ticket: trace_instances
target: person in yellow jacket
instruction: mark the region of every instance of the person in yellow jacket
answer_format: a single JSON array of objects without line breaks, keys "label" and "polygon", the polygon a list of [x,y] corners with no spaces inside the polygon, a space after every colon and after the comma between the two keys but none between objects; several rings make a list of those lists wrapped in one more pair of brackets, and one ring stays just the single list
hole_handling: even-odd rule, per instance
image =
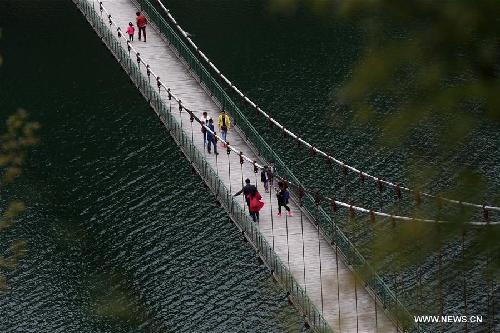
[{"label": "person in yellow jacket", "polygon": [[[220,131],[222,140],[225,142],[227,142],[227,133],[230,127],[230,123],[231,124],[229,116],[224,112],[226,111],[222,111],[218,118],[218,124]],[[223,146],[225,147],[226,146],[223,142]]]}]

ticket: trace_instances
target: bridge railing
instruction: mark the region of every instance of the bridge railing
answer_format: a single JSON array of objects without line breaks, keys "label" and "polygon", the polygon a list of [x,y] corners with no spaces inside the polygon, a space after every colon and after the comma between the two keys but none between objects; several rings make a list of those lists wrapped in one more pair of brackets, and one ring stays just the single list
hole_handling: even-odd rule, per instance
[{"label": "bridge railing", "polygon": [[[182,37],[165,19],[157,10],[150,0],[134,0],[160,31],[168,42],[172,45],[180,59],[186,64],[205,90],[210,94],[216,103],[233,117],[234,122],[256,149],[259,154],[267,161],[274,161],[280,176],[285,177],[293,183],[300,185],[299,181],[248,120],[218,81],[189,47]],[[317,205],[312,195],[306,194],[303,200],[304,207],[321,227],[323,235],[332,243],[336,245],[349,264],[364,282],[366,286],[389,313],[392,318],[397,322],[401,329],[407,331],[411,330],[418,331],[418,327],[413,324],[410,313],[379,275],[375,272],[356,248],[323,208]],[[296,188],[292,188],[292,193],[297,199],[299,195]]]},{"label": "bridge railing", "polygon": [[[150,83],[135,61],[131,59],[124,45],[117,40],[109,26],[93,5],[93,0],[73,0],[97,33],[113,54],[158,115],[160,119],[191,163],[215,195],[217,199],[250,242],[264,262],[269,268],[278,282],[282,284],[292,300],[303,314],[305,318],[315,331],[322,333],[328,333],[333,332],[319,311],[309,298],[301,286],[267,241],[255,223],[249,219],[248,215],[238,201],[233,196],[203,155],[196,147],[191,137],[184,132],[181,126],[172,114],[171,108]],[[185,50],[182,54],[188,55],[189,50]],[[174,43],[181,43],[174,39]],[[200,75],[203,75],[203,71],[199,71]],[[206,76],[207,80],[211,76]],[[222,95],[217,95],[222,99]]]}]

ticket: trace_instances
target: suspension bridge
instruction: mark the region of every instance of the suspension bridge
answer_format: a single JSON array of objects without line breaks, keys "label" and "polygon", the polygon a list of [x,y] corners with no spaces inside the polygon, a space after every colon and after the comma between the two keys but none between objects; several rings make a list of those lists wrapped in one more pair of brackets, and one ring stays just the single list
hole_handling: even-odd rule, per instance
[{"label": "suspension bridge", "polygon": [[[408,221],[416,219],[353,205],[311,192],[304,188],[288,168],[259,134],[222,87],[224,83],[267,120],[270,126],[275,126],[288,136],[311,151],[311,155],[320,155],[330,163],[336,163],[345,171],[355,172],[364,183],[365,178],[375,181],[380,191],[383,186],[394,188],[396,196],[401,196],[401,191],[413,192],[408,188],[376,177],[341,162],[292,133],[252,102],[228,80],[198,48],[159,1],[155,4],[150,0],[73,0],[78,7],[151,106],[192,165],[193,170],[199,174],[240,230],[243,236],[255,249],[259,258],[268,266],[273,276],[286,291],[289,298],[303,315],[306,323],[319,332],[388,332],[419,331],[419,327],[408,321],[410,314],[395,294],[375,272],[370,272],[364,280],[356,272],[370,270],[364,258],[319,204],[326,201],[333,210],[342,208],[368,215],[372,220],[378,217]],[[294,215],[277,216],[277,203],[273,190],[265,194],[260,178],[260,170],[272,160],[278,169],[275,182],[280,179],[289,183],[293,198],[290,207]],[[207,151],[202,132],[201,112],[208,112],[217,127],[217,119],[221,110],[228,112],[235,126],[230,128],[226,142],[218,141],[218,155]],[[252,222],[249,218],[244,198],[232,196],[243,187],[246,178],[256,185],[263,196],[264,206],[260,213],[259,223]],[[129,43],[125,32],[129,21],[133,21],[137,10],[142,10],[148,18],[147,43],[136,40]],[[460,202],[442,197],[442,200],[482,209],[485,219],[474,224],[490,224],[490,211],[498,211],[498,207]],[[429,193],[414,192],[419,197],[434,197]],[[430,219],[418,219],[424,222],[444,222]]]}]

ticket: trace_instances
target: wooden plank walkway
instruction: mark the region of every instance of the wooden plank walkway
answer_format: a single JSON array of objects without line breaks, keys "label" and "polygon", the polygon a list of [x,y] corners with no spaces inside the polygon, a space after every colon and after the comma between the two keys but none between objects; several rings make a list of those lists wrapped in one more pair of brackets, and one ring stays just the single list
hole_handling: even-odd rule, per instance
[{"label": "wooden plank walkway", "polygon": [[[336,254],[335,249],[320,235],[315,225],[304,214],[302,226],[300,212],[297,205],[291,201],[290,207],[294,213],[293,217],[270,217],[277,212],[277,203],[274,194],[264,193],[259,174],[255,175],[251,163],[246,163],[240,168],[238,155],[232,153],[228,156],[219,143],[219,155],[216,159],[214,154],[208,154],[204,148],[203,139],[199,125],[194,122],[193,135],[196,146],[205,156],[233,194],[242,187],[242,179],[250,178],[257,185],[264,198],[265,205],[260,214],[260,229],[284,263],[287,263],[296,280],[306,289],[308,295],[335,332],[398,332],[396,326],[389,320],[380,306],[375,309],[375,301],[359,283],[355,289],[353,274]],[[137,31],[133,45],[140,53],[142,58],[181,101],[199,116],[204,110],[213,118],[216,126],[220,110],[198,83],[168,44],[150,23],[147,29],[147,43],[138,40]],[[135,23],[135,13],[137,9],[131,0],[102,0],[103,4],[112,16],[114,22],[125,32],[129,21]],[[231,129],[228,134],[228,141],[253,159],[260,161],[237,130]],[[184,130],[191,136],[192,127],[187,112],[179,112],[177,104],[173,104],[172,111],[178,121],[182,123]],[[95,5],[99,9],[99,3],[94,0],[84,0]],[[151,85],[156,88],[156,83],[153,79]],[[166,91],[161,94],[167,100]],[[122,45],[126,50],[126,44],[122,41]],[[241,204],[245,205],[242,195]],[[232,169],[229,173],[229,163]],[[143,65],[142,70],[147,73]]]}]

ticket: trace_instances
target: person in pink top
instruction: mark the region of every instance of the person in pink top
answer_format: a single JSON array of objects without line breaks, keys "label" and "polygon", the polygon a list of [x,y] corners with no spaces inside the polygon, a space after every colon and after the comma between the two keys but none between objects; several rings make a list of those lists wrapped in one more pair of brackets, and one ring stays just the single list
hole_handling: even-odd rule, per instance
[{"label": "person in pink top", "polygon": [[134,37],[135,29],[132,22],[129,22],[129,25],[127,29],[127,33],[129,37],[129,40],[132,41],[134,40]]}]

